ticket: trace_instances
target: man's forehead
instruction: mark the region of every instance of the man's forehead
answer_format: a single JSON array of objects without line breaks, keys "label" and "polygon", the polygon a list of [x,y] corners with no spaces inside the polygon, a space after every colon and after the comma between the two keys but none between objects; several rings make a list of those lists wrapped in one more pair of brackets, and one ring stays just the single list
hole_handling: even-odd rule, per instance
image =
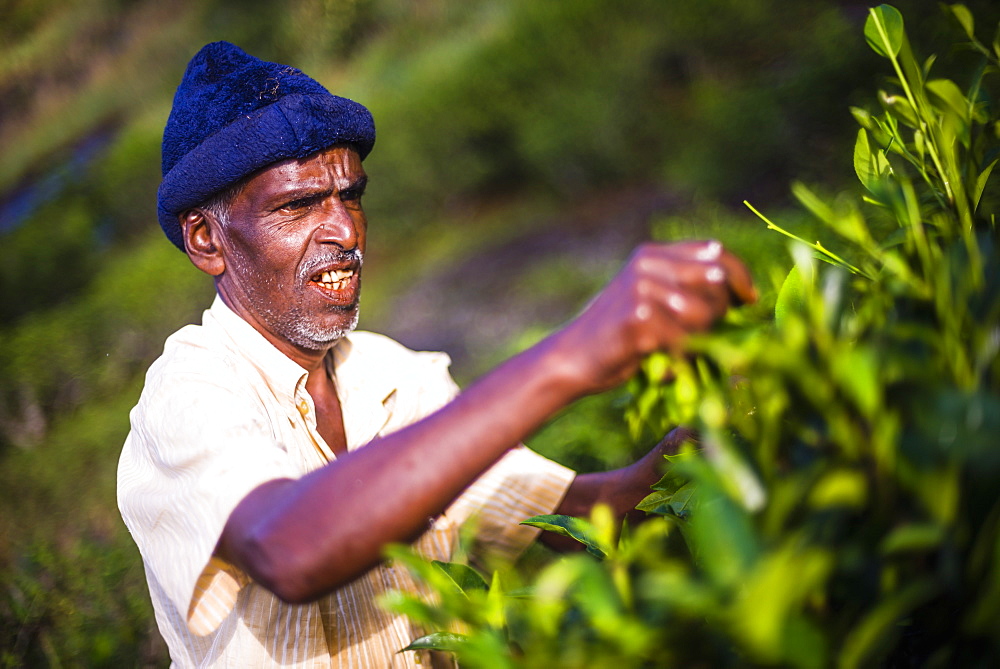
[{"label": "man's forehead", "polygon": [[282,160],[270,165],[253,177],[247,185],[251,187],[262,187],[266,185],[283,189],[292,188],[312,182],[328,182],[332,179],[340,185],[351,184],[366,176],[359,153],[349,145],[336,145],[302,158],[294,158]]},{"label": "man's forehead", "polygon": [[272,168],[299,170],[308,169],[318,166],[331,166],[338,169],[347,168],[357,172],[363,172],[360,155],[353,146],[346,144],[337,144],[309,155],[302,158],[293,158],[282,160],[272,164]]}]

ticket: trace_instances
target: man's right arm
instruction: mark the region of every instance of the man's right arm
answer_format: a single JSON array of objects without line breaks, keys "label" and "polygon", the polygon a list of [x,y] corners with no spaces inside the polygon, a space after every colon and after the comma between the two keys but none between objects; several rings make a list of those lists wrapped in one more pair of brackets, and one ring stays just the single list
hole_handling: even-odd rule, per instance
[{"label": "man's right arm", "polygon": [[740,261],[713,242],[687,242],[676,244],[650,244],[638,249],[625,267],[576,319],[540,343],[510,359],[477,381],[449,404],[423,420],[359,449],[298,480],[280,479],[263,484],[247,495],[230,515],[216,552],[286,601],[308,601],[349,582],[380,561],[386,543],[413,541],[465,488],[512,447],[529,436],[557,411],[582,396],[615,387],[633,375],[644,357],[658,350],[682,350],[686,335],[710,328],[731,306],[756,299],[749,273]]}]

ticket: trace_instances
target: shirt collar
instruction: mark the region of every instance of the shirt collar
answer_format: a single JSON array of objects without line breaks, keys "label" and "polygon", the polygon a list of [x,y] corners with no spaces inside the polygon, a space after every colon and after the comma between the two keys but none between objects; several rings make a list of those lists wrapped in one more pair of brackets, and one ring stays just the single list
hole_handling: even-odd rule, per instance
[{"label": "shirt collar", "polygon": [[362,392],[382,403],[391,396],[397,389],[395,370],[380,356],[375,355],[358,341],[346,336],[332,349],[332,354],[338,389],[347,392]]},{"label": "shirt collar", "polygon": [[[376,436],[389,420],[397,385],[395,372],[381,356],[375,355],[359,342],[352,341],[351,336],[344,336],[331,351],[336,385],[341,403],[344,423],[349,448],[353,449],[366,443]],[[252,364],[259,372],[272,393],[295,406],[296,391],[300,389],[303,396],[309,396],[304,387],[307,371],[279,350],[251,325],[227,306],[217,294],[210,308],[205,313],[202,324],[209,328],[218,328],[230,341],[232,349]]]},{"label": "shirt collar", "polygon": [[397,387],[398,369],[392,369],[382,356],[378,355],[364,345],[366,339],[347,336],[339,341],[332,351],[337,389],[341,403],[348,448],[352,450],[367,443],[377,436],[391,418]]},{"label": "shirt collar", "polygon": [[251,325],[228,307],[217,294],[210,308],[204,313],[203,325],[207,328],[220,330],[229,340],[232,350],[250,362],[260,373],[264,381],[276,396],[292,399],[299,384],[305,382],[306,370],[279,350]]}]

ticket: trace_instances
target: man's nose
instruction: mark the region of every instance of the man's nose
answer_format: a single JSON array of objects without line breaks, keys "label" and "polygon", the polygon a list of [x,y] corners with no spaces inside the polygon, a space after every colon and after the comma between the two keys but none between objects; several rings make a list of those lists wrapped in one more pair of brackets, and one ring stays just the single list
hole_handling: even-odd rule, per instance
[{"label": "man's nose", "polygon": [[348,251],[355,249],[358,245],[360,232],[358,228],[358,223],[341,202],[337,201],[324,208],[322,215],[322,221],[316,230],[315,237],[316,241],[322,243],[332,243],[340,246],[343,250]]}]

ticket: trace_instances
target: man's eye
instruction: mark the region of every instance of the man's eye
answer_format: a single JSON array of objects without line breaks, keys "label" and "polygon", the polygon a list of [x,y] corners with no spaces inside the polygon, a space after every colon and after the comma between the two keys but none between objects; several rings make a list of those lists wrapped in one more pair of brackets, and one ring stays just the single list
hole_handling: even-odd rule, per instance
[{"label": "man's eye", "polygon": [[293,211],[305,208],[311,205],[314,199],[315,198],[301,198],[289,202],[281,206],[280,209]]},{"label": "man's eye", "polygon": [[343,201],[353,201],[360,200],[363,194],[363,189],[348,189],[340,193],[340,199]]}]

